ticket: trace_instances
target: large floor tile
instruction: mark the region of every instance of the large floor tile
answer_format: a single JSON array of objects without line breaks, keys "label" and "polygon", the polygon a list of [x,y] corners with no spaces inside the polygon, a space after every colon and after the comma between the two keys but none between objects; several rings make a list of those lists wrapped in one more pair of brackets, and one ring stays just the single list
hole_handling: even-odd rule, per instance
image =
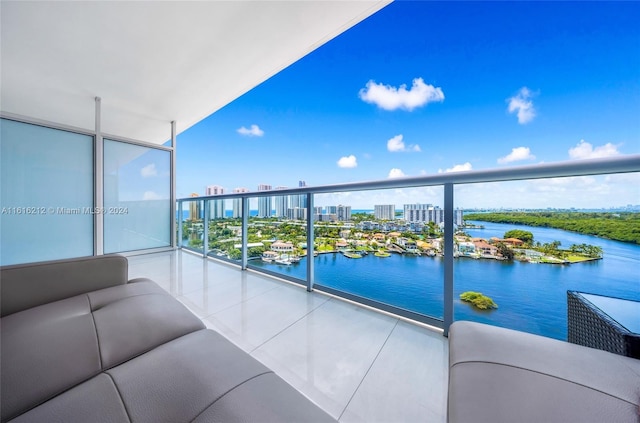
[{"label": "large floor tile", "polygon": [[326,302],[287,329],[270,340],[254,351],[253,355],[310,398],[335,417],[339,416],[353,394],[394,327],[396,320],[386,315],[371,312],[360,307],[335,299]]},{"label": "large floor tile", "polygon": [[340,419],[341,422],[444,422],[446,417],[446,396],[448,352],[446,348],[447,341],[441,334],[419,326],[400,321],[387,341]]},{"label": "large floor tile", "polygon": [[280,282],[277,287],[264,292],[234,306],[227,308],[208,317],[206,322],[247,351],[252,351],[304,317],[330,298],[316,293],[309,293],[303,288]]},{"label": "large floor tile", "polygon": [[[268,278],[253,275],[248,272],[235,271],[233,276],[219,278],[218,271],[228,271],[224,265],[218,268],[209,268],[204,270],[203,279],[199,287],[190,290],[186,293],[177,297],[188,305],[203,319],[228,308],[245,302],[268,291],[279,288],[283,284]],[[190,284],[192,288],[196,285]]]}]

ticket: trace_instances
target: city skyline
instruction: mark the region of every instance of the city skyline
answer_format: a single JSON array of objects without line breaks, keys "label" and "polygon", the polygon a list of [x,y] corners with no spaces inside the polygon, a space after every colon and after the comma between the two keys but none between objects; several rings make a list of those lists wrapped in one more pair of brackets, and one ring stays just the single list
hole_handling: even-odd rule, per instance
[{"label": "city skyline", "polygon": [[[395,2],[178,136],[177,195],[183,198],[212,182],[227,187],[255,187],[267,180],[271,186],[295,186],[295,181],[304,180],[311,186],[494,168],[640,153],[640,32],[635,21],[640,14],[639,3],[419,2]],[[456,186],[456,207],[570,208],[596,208],[640,203],[640,176],[633,174]],[[442,203],[442,190],[439,186],[413,189],[325,194],[315,202],[350,203],[356,210],[377,203]]]}]

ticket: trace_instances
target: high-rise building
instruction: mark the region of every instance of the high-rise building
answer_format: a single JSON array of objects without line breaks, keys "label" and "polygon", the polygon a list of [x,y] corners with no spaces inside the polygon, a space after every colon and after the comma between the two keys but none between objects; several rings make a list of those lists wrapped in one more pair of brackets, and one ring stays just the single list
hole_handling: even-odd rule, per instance
[{"label": "high-rise building", "polygon": [[[242,217],[242,199],[238,198],[234,199],[233,200],[233,204],[232,217],[234,218],[238,218]],[[238,187],[233,190],[233,193],[243,193],[248,192],[250,191],[246,188],[242,187]]]},{"label": "high-rise building", "polygon": [[[209,206],[209,219],[220,219],[225,217],[225,200],[209,200],[208,208]],[[206,196],[224,194],[224,188],[220,186],[216,185],[211,185],[206,187]]]},{"label": "high-rise building", "polygon": [[[444,210],[437,206],[433,206],[432,204],[404,204],[404,220],[408,222],[420,222],[427,223],[432,222],[439,225],[444,221]],[[462,225],[462,210],[457,208],[454,212],[454,225]]]},{"label": "high-rise building", "polygon": [[[307,199],[306,194],[300,194],[296,195],[291,195],[290,198],[290,207],[293,208],[297,207],[302,209],[307,207]],[[300,180],[298,186],[299,188],[306,187],[306,182],[302,180]]]},{"label": "high-rise building", "polygon": [[351,219],[351,206],[338,205],[337,208],[337,217],[339,221],[350,221]]},{"label": "high-rise building", "polygon": [[325,209],[325,214],[337,214],[337,206],[326,206]]},{"label": "high-rise building", "polygon": [[[258,197],[258,217],[270,217],[272,213],[272,197],[268,196],[263,197]],[[258,187],[258,191],[270,191],[273,186],[265,184],[260,184]]]},{"label": "high-rise building", "polygon": [[[194,221],[197,220],[201,219],[200,205],[201,201],[190,201],[189,204],[189,216],[188,220]],[[189,196],[193,198],[199,197],[198,193],[193,193]]]},{"label": "high-rise building", "polygon": [[294,220],[306,220],[307,216],[307,208],[291,207],[287,209],[286,217],[289,219]]},{"label": "high-rise building", "polygon": [[[289,196],[285,195],[277,195],[273,197],[274,201],[275,211],[275,217],[287,217],[287,211],[289,207]],[[284,186],[279,186],[274,189],[279,190],[288,189]]]},{"label": "high-rise building", "polygon": [[380,220],[395,220],[395,205],[391,204],[392,205],[374,205],[374,215],[375,219]]}]

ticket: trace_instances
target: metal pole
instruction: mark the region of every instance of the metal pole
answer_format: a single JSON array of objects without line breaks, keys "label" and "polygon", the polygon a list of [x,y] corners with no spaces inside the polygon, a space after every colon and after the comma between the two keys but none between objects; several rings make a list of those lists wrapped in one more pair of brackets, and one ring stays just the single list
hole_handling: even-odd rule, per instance
[{"label": "metal pole", "polygon": [[210,202],[213,200],[203,200],[203,214],[204,212],[203,221],[203,254],[206,258],[208,250],[208,242],[209,222],[209,218]]},{"label": "metal pole", "polygon": [[313,193],[306,193],[307,202],[307,252],[307,275],[306,279],[307,285],[307,291],[313,291],[314,281],[314,216],[313,212],[314,208],[313,197]]},{"label": "metal pole", "polygon": [[454,235],[453,224],[454,212],[453,208],[454,204],[454,186],[451,182],[444,185],[444,278],[444,285],[443,289],[444,295],[444,336],[448,336],[449,327],[453,321],[453,296],[454,274]]},{"label": "metal pole", "polygon": [[241,259],[241,266],[242,270],[247,270],[248,254],[248,232],[249,210],[249,197],[241,197],[242,205],[242,236]]},{"label": "metal pole", "polygon": [[[94,155],[94,206],[96,211],[100,211],[104,209],[104,142],[101,131],[101,97],[95,97],[95,132]],[[104,214],[100,212],[94,212],[94,255],[104,255]]]},{"label": "metal pole", "polygon": [[178,245],[182,246],[182,213],[181,204],[177,211],[180,222],[180,227],[178,230],[180,233],[180,241],[176,240],[176,162],[176,143],[177,139],[176,130],[176,121],[171,121],[171,159],[170,166],[171,182],[170,193],[171,209],[173,212],[171,219],[171,233],[170,237],[171,247],[175,249]]},{"label": "metal pole", "polygon": [[177,201],[178,219],[178,233],[176,242],[176,246],[180,248],[182,248],[183,244],[182,239],[183,241],[183,201],[178,200],[180,201]]}]

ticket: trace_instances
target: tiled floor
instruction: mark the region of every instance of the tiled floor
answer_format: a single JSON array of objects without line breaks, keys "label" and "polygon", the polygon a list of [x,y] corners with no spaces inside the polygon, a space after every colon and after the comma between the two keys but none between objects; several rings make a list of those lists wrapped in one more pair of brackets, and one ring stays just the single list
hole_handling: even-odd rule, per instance
[{"label": "tiled floor", "polygon": [[341,422],[437,422],[445,420],[448,349],[447,339],[439,332],[317,292],[308,293],[304,288],[250,271],[241,271],[238,267],[202,258],[181,250],[129,257],[129,278],[147,277],[156,281],[202,318],[207,326],[218,331],[270,368]]}]

